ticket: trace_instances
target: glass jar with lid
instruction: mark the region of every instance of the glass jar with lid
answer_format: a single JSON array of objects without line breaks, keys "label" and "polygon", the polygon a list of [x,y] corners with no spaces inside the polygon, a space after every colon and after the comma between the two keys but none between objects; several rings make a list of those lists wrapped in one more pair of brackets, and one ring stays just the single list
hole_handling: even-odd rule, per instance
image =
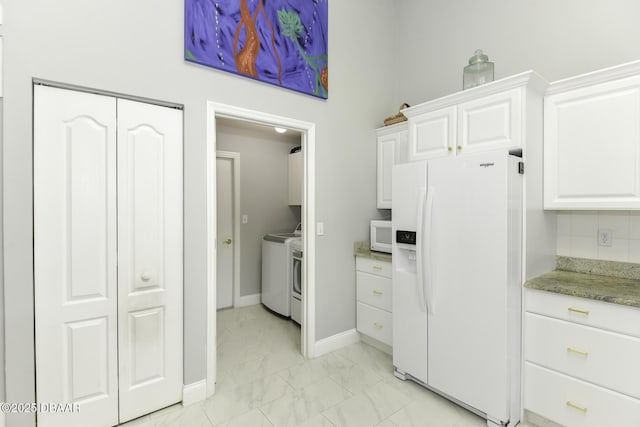
[{"label": "glass jar with lid", "polygon": [[488,56],[481,51],[483,50],[476,50],[474,55],[469,60],[469,66],[464,67],[463,78],[463,89],[467,89],[490,82],[494,80],[494,64],[488,60]]}]

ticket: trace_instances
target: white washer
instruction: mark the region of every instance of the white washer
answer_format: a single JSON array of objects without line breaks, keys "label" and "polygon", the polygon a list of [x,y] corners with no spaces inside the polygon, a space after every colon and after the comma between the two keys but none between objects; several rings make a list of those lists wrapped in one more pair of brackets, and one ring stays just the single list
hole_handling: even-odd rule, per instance
[{"label": "white washer", "polygon": [[291,266],[290,245],[292,241],[300,239],[300,236],[290,233],[276,233],[264,235],[262,242],[262,293],[261,300],[264,305],[271,310],[276,313],[286,317],[290,317],[291,291]]}]

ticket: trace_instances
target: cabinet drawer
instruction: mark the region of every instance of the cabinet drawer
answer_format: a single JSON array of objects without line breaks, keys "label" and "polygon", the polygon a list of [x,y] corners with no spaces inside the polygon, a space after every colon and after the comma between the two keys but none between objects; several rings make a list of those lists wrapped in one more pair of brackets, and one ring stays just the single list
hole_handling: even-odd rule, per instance
[{"label": "cabinet drawer", "polygon": [[357,300],[386,311],[392,311],[391,288],[391,279],[384,277],[358,271],[356,274],[357,290]]},{"label": "cabinet drawer", "polygon": [[524,385],[523,394],[524,408],[567,427],[637,426],[640,424],[640,400],[623,395],[526,362],[524,368]]},{"label": "cabinet drawer", "polygon": [[356,257],[356,270],[380,276],[391,278],[392,271],[391,268],[391,262],[380,261],[369,258],[361,257]]},{"label": "cabinet drawer", "polygon": [[640,359],[640,339],[530,313],[525,313],[525,360],[529,361],[578,378],[640,399],[640,370],[637,366]]},{"label": "cabinet drawer", "polygon": [[467,102],[459,105],[458,110],[459,117],[458,124],[459,146],[463,153],[517,146],[521,146],[521,120],[521,109],[522,89],[518,88]]},{"label": "cabinet drawer", "polygon": [[392,317],[391,313],[368,305],[360,302],[357,302],[357,330],[362,333],[368,335],[377,340],[388,345],[392,345]]},{"label": "cabinet drawer", "polygon": [[525,305],[526,311],[536,313],[574,322],[635,336],[640,338],[640,309],[632,307],[576,297],[535,290],[527,289],[525,296]]}]

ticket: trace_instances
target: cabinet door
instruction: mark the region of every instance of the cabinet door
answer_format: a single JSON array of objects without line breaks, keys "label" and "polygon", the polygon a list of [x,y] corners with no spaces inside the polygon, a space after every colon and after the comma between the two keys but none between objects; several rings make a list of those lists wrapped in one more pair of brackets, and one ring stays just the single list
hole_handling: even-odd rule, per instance
[{"label": "cabinet door", "polygon": [[37,402],[78,403],[80,412],[66,413],[38,413],[38,426],[82,427],[92,425],[118,425],[117,318],[116,188],[116,104],[114,98],[41,86],[34,86],[34,267],[36,366]]},{"label": "cabinet door", "polygon": [[640,209],[640,75],[626,78],[566,91],[545,97],[544,136],[544,208],[550,209]]},{"label": "cabinet door", "polygon": [[299,152],[289,154],[288,161],[288,205],[297,206],[301,206],[302,202],[302,192],[303,170],[303,155],[302,151],[297,151]]},{"label": "cabinet door", "polygon": [[522,122],[522,89],[519,88],[463,103],[458,106],[458,142],[455,150],[460,153],[483,151],[495,149],[515,147],[521,146]]},{"label": "cabinet door", "polygon": [[390,134],[392,135],[379,136],[377,142],[377,208],[382,209],[391,209],[392,199],[392,168],[394,163],[395,151],[395,145],[397,138],[397,134]]},{"label": "cabinet door", "polygon": [[409,150],[408,143],[408,131],[405,126],[405,129],[398,132],[395,143],[395,160],[394,164],[403,164],[409,162],[408,155]]},{"label": "cabinet door", "polygon": [[409,119],[409,161],[416,161],[445,156],[452,155],[456,144],[456,106],[449,107],[416,116]]},{"label": "cabinet door", "polygon": [[182,230],[182,112],[179,110],[118,99],[118,318],[120,423],[180,401],[182,397],[182,299],[183,261]]}]

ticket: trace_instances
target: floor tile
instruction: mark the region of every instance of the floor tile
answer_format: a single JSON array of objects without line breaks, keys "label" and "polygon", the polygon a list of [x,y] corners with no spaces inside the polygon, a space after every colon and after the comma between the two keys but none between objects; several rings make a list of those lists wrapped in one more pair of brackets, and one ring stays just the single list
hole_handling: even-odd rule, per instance
[{"label": "floor tile", "polygon": [[327,418],[320,414],[319,414],[305,421],[298,425],[298,427],[334,427],[334,423],[333,425]]},{"label": "floor tile", "polygon": [[176,408],[178,410],[170,411],[165,414],[149,418],[155,423],[151,424],[154,427],[212,427],[213,425],[205,413],[202,404],[198,403],[184,408]]},{"label": "floor tile", "polygon": [[238,385],[232,388],[220,390],[210,398],[205,401],[203,405],[205,411],[210,420],[216,425],[230,420],[259,407],[293,392],[293,389],[283,380],[277,376],[273,375],[258,379],[252,382]]},{"label": "floor tile", "polygon": [[273,425],[277,427],[286,426],[296,426],[308,420],[328,408],[337,404],[350,397],[350,393],[329,378],[327,378],[304,388],[287,394],[281,398],[261,407],[261,411],[267,416]]},{"label": "floor tile", "polygon": [[354,364],[344,368],[332,374],[331,378],[343,387],[352,393],[356,394],[369,387],[381,381],[383,377],[374,370],[358,365]]},{"label": "floor tile", "polygon": [[367,426],[373,426],[385,419],[408,404],[411,400],[408,396],[398,391],[393,387],[383,382],[378,382],[377,384],[365,389],[360,393],[329,409],[323,413],[331,422],[337,426],[354,426],[358,425]]},{"label": "floor tile", "polygon": [[266,417],[258,409],[254,409],[224,423],[217,425],[216,427],[220,426],[221,427],[272,427],[272,425]]},{"label": "floor tile", "polygon": [[353,362],[335,354],[331,353],[315,359],[308,360],[303,363],[298,364],[280,372],[279,376],[289,383],[293,388],[300,389],[336,374],[342,370],[353,366]]},{"label": "floor tile", "polygon": [[388,418],[398,426],[409,427],[454,427],[462,417],[456,405],[434,394],[426,395],[419,399],[415,400],[399,411]]}]

